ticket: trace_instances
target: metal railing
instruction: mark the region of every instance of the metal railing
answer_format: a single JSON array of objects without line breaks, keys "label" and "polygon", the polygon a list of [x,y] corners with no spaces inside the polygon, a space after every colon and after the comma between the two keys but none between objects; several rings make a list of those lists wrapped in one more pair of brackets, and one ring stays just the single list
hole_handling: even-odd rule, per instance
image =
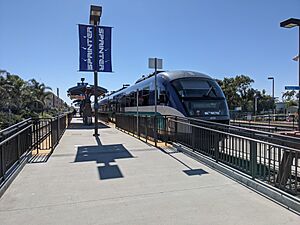
[{"label": "metal railing", "polygon": [[73,114],[69,113],[52,118],[28,119],[17,124],[0,131],[0,183],[4,181],[9,174],[15,169],[26,156],[29,153],[33,150],[36,150],[38,154],[40,150],[50,150],[50,154],[52,153],[55,147],[58,143],[64,132],[70,122]]},{"label": "metal railing", "polygon": [[295,123],[291,123],[285,122],[287,123],[281,122],[267,122],[253,121],[235,120],[231,120],[230,123],[232,125],[239,126],[247,128],[253,129],[270,132],[274,133],[276,132],[289,131],[293,131],[297,129],[297,127]]},{"label": "metal railing", "polygon": [[[155,133],[158,140],[179,143],[192,149],[192,150],[208,156],[217,162],[221,162],[249,175],[254,179],[258,179],[277,187],[282,190],[296,195],[300,195],[300,165],[299,161],[300,153],[300,139],[272,133],[260,131],[194,119],[169,116],[156,116],[138,116],[120,114],[116,116],[116,126],[138,136],[147,139],[155,139]],[[154,131],[157,126],[157,132]]]}]

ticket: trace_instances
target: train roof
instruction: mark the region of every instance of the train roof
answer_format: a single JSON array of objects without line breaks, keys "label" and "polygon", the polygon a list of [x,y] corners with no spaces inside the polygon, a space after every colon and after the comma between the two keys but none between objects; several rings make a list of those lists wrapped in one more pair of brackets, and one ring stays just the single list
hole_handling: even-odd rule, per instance
[{"label": "train roof", "polygon": [[[176,71],[163,71],[157,72],[157,76],[160,76],[171,81],[182,78],[193,77],[198,77],[212,79],[211,77],[205,74],[197,72],[191,71],[178,70]],[[153,73],[148,76],[144,76],[139,79],[135,82],[135,84],[140,83],[140,82],[148,79],[154,76],[154,73]]]},{"label": "train roof", "polygon": [[182,78],[193,77],[198,77],[212,79],[211,77],[205,74],[197,72],[191,71],[187,71],[180,70],[176,71],[170,71],[160,72],[158,75],[162,76],[170,81],[171,81]]},{"label": "train roof", "polygon": [[[171,81],[182,78],[194,77],[210,79],[214,79],[213,78],[205,74],[193,71],[178,70],[176,71],[158,71],[157,74],[158,77],[161,77],[169,81]],[[110,96],[114,96],[118,94],[124,90],[128,88],[129,88],[133,87],[131,86],[127,87],[124,87],[118,90],[111,93],[111,94],[104,96],[106,97]],[[136,81],[135,84],[137,84],[150,78],[154,77],[154,73],[148,76],[144,76]]]}]

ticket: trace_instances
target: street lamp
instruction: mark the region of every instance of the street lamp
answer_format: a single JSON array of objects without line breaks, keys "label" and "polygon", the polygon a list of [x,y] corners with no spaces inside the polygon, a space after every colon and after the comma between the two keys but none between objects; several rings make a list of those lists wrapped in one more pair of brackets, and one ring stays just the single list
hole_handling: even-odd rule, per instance
[{"label": "street lamp", "polygon": [[99,25],[100,23],[100,18],[102,14],[102,7],[100,6],[91,5],[90,12],[90,22],[88,22],[92,25]]},{"label": "street lamp", "polygon": [[[101,24],[100,23],[100,18],[102,14],[102,7],[100,6],[91,5],[90,12],[90,19],[89,23],[92,25],[94,25],[93,30],[94,48],[94,52],[96,53],[97,51],[96,42],[97,44],[97,31],[96,33],[97,25]],[[94,71],[94,103],[95,121],[95,125],[94,136],[99,136],[98,131],[98,95],[97,91],[98,85],[98,75],[97,66],[94,67],[96,68]],[[95,63],[98,64],[98,55],[99,54],[95,54]]]},{"label": "street lamp", "polygon": [[[300,56],[300,19],[291,18],[289,19],[284,21],[280,23],[280,27],[288,28],[292,28],[296,26],[298,26],[299,28],[299,50],[298,57]],[[298,99],[299,97],[298,108],[298,130],[300,130],[300,91],[299,89],[299,94]],[[300,85],[300,60],[298,61],[299,63],[299,87]]]},{"label": "street lamp", "polygon": [[[268,77],[269,80],[272,80],[272,97],[273,109],[273,113],[274,115],[272,116],[275,116],[275,108],[276,110],[275,105],[274,90],[274,77]],[[274,118],[275,120],[275,117]]]}]

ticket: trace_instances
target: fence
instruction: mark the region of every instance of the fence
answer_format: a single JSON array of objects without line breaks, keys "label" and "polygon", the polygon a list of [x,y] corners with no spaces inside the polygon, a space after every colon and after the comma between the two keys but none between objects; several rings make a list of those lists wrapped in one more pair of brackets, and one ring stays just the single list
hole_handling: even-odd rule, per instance
[{"label": "fence", "polygon": [[116,126],[138,136],[146,139],[157,139],[163,141],[176,142],[188,147],[195,151],[210,157],[217,162],[221,162],[230,166],[249,175],[254,179],[258,179],[268,183],[290,193],[296,195],[300,195],[300,168],[299,163],[300,149],[300,139],[295,138],[262,131],[255,131],[251,129],[220,124],[205,121],[169,116],[164,117],[160,116],[155,117],[145,116],[133,116],[121,114],[116,115]]},{"label": "fence", "polygon": [[274,133],[276,132],[289,131],[293,131],[297,129],[297,124],[293,123],[285,122],[271,122],[271,123],[251,121],[235,120],[231,120],[230,123],[232,125],[244,127],[258,130],[270,132]]},{"label": "fence", "polygon": [[40,150],[50,150],[50,154],[52,153],[55,147],[58,143],[65,130],[70,122],[72,117],[71,113],[52,118],[28,119],[10,127],[1,131],[0,132],[0,183],[4,181],[9,174],[14,170],[26,156],[29,153],[33,150],[36,150],[38,154]]},{"label": "fence", "polygon": [[275,114],[251,116],[248,118],[247,114],[241,115],[237,115],[236,113],[232,112],[231,113],[231,119],[230,124],[250,128],[264,131],[273,132],[288,131],[292,131],[297,130],[298,126],[298,122],[297,118],[293,115],[289,115]]}]

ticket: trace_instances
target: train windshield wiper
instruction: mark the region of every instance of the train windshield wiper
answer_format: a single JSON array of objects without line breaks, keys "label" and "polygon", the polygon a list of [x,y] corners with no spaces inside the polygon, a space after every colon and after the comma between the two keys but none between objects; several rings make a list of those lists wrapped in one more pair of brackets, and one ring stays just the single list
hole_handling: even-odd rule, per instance
[{"label": "train windshield wiper", "polygon": [[205,95],[202,96],[207,97],[209,97],[209,94],[213,91],[213,92],[216,98],[217,96],[214,89],[213,88],[213,86],[211,86],[208,91]]}]

